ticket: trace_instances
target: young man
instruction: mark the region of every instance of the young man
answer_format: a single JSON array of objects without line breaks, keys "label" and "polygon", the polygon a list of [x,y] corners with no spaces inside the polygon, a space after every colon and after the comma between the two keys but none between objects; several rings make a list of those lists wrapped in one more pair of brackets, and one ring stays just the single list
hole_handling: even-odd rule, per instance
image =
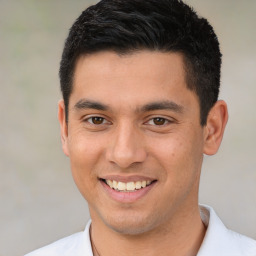
[{"label": "young man", "polygon": [[256,241],[226,229],[211,207],[198,205],[198,191],[201,168],[204,154],[211,155],[215,154],[220,146],[228,116],[226,103],[218,100],[220,80],[221,55],[217,38],[212,28],[206,20],[198,17],[194,11],[180,0],[104,0],[85,10],[73,25],[65,44],[60,67],[60,78],[63,100],[59,102],[59,117],[64,153],[70,158],[72,174],[81,193],[88,202],[91,218],[84,232],[75,234],[29,254],[31,256],[41,255],[62,256],[66,255],[79,256],[151,255],[194,256],[249,256],[256,255]]}]

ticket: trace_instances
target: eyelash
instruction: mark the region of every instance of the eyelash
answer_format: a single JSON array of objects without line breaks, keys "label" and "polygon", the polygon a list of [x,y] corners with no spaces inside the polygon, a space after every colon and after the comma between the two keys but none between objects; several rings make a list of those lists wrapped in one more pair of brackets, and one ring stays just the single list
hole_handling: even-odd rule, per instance
[{"label": "eyelash", "polygon": [[[107,121],[106,118],[99,116],[92,116],[87,118],[84,120],[92,125],[97,125],[95,126],[101,125],[105,125],[103,124],[111,123]],[[98,118],[99,119],[103,121],[102,123],[98,123],[98,124],[93,122],[93,119],[96,119],[96,123]],[[89,121],[90,120],[92,121]]]},{"label": "eyelash", "polygon": [[[153,126],[157,126],[161,127],[159,126],[164,126],[170,123],[171,123],[173,122],[167,119],[168,118],[160,117],[155,117],[150,119],[148,119],[150,120],[146,123]],[[160,122],[160,124],[156,124],[155,122]]]},{"label": "eyelash", "polygon": [[[107,121],[107,119],[103,117],[99,116],[93,116],[86,118],[84,121],[92,125],[98,126],[100,125],[111,124],[111,122]],[[154,126],[160,126],[158,127],[164,126],[168,124],[174,122],[166,118],[162,117],[154,117],[150,119],[144,124],[148,124]],[[94,123],[98,121],[101,123]],[[156,122],[161,122],[158,124],[156,124]]]}]

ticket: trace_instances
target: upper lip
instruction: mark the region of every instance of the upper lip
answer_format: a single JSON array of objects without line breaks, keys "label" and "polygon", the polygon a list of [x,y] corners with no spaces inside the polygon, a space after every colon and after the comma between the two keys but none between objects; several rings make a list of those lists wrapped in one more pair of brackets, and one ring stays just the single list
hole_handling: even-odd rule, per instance
[{"label": "upper lip", "polygon": [[144,176],[138,175],[131,175],[127,176],[119,175],[107,175],[105,176],[100,177],[100,179],[107,180],[114,180],[120,182],[118,181],[126,183],[128,182],[145,181],[149,181],[151,182],[157,180],[151,177]]}]

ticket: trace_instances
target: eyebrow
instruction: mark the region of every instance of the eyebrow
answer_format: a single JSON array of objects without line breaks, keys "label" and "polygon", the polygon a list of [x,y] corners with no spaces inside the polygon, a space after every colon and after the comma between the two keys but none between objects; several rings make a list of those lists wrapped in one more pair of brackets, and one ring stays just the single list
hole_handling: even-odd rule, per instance
[{"label": "eyebrow", "polygon": [[[184,107],[172,101],[158,101],[160,102],[155,102],[149,103],[137,109],[139,110],[136,111],[141,112],[146,112],[158,110],[170,110],[178,113],[182,113],[184,109]],[[108,105],[91,100],[85,99],[81,99],[74,105],[74,109],[80,110],[85,109],[93,109],[102,111],[106,111],[110,109]]]},{"label": "eyebrow", "polygon": [[184,111],[184,107],[183,106],[176,103],[172,101],[161,101],[159,102],[155,102],[144,105],[139,111],[144,112],[152,111],[157,110],[170,110],[178,113],[182,113]]},{"label": "eyebrow", "polygon": [[95,101],[84,99],[82,99],[78,101],[74,106],[74,108],[78,110],[87,109],[92,109],[104,111],[108,110],[110,108],[106,105]]}]

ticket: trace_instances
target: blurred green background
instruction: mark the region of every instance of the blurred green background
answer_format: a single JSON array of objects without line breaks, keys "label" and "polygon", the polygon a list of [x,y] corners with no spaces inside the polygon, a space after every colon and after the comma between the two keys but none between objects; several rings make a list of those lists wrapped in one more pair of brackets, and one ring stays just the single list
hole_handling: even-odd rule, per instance
[{"label": "blurred green background", "polygon": [[[69,160],[62,154],[57,116],[57,103],[60,98],[58,75],[59,62],[65,38],[72,23],[87,6],[98,1],[66,0],[0,0],[0,204],[0,256],[18,256],[63,237],[83,229],[89,217],[86,203],[76,189],[69,170]],[[229,122],[220,152],[214,157],[205,157],[200,190],[200,202],[212,205],[228,227],[256,239],[256,138],[255,134],[256,120],[256,35],[255,31],[256,21],[256,0],[186,0],[202,15],[209,19],[220,39],[223,56],[222,82],[221,97],[228,102],[230,117]]]}]

